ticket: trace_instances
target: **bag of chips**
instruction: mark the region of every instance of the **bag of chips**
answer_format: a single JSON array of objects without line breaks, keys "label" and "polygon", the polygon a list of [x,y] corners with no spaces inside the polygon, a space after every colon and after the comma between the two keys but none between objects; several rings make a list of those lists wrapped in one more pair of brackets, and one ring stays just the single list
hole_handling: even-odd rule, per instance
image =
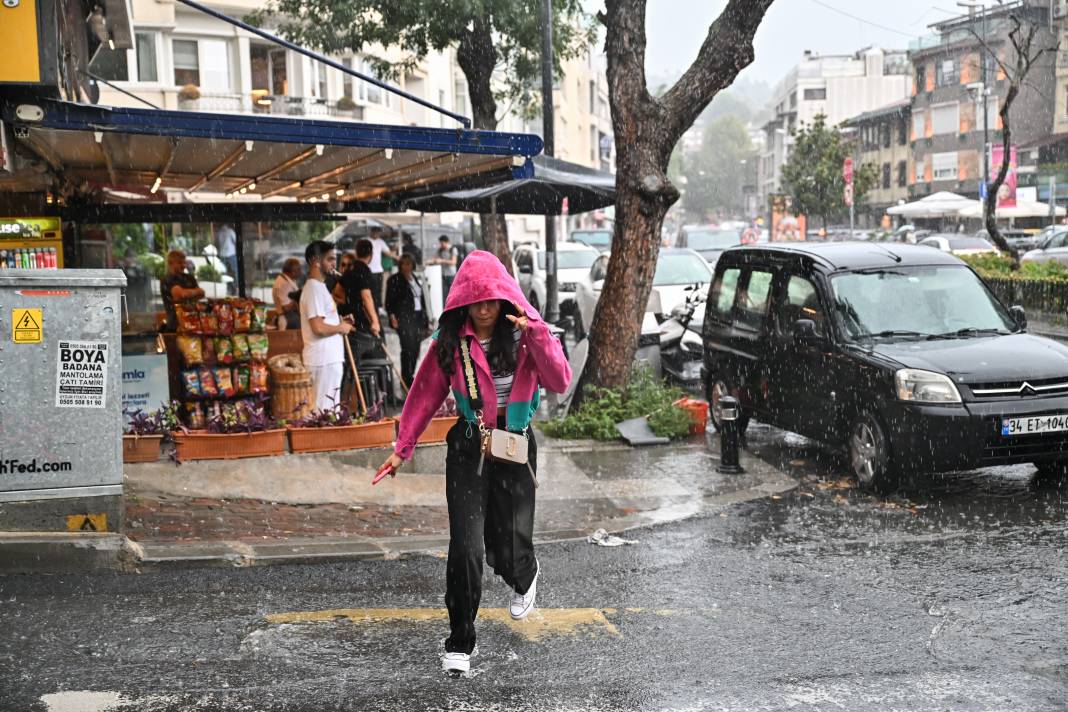
[{"label": "bag of chips", "polygon": [[197,369],[183,370],[181,376],[184,391],[187,397],[198,397],[202,395],[198,371]]},{"label": "bag of chips", "polygon": [[213,366],[217,364],[217,359],[215,350],[214,337],[204,337],[202,340],[202,347],[203,363],[209,366]]},{"label": "bag of chips", "polygon": [[202,402],[197,402],[185,402],[186,420],[189,428],[196,430],[206,429],[206,418]]},{"label": "bag of chips", "polygon": [[200,316],[195,303],[187,303],[183,304],[176,304],[175,309],[178,319],[177,330],[179,333],[192,334],[201,333],[202,325],[201,327]]},{"label": "bag of chips", "polygon": [[218,388],[213,375],[212,370],[206,367],[200,367],[198,375],[199,375],[201,396],[213,398],[218,396]]},{"label": "bag of chips", "polygon": [[187,367],[202,365],[204,361],[201,345],[201,340],[198,336],[182,334],[177,337],[176,342],[184,362]]},{"label": "bag of chips", "polygon": [[249,391],[252,393],[266,393],[268,390],[268,369],[265,363],[256,362],[251,364],[250,369],[250,386]]},{"label": "bag of chips", "polygon": [[255,332],[262,332],[266,329],[268,307],[265,305],[256,305],[253,310],[250,327],[250,331]]},{"label": "bag of chips", "polygon": [[233,351],[233,361],[240,362],[248,361],[250,357],[250,347],[247,334],[236,334],[232,337]]},{"label": "bag of chips", "polygon": [[216,360],[218,364],[227,365],[233,363],[233,343],[229,337],[216,337],[214,340]]},{"label": "bag of chips", "polygon": [[234,333],[246,333],[250,331],[252,320],[252,314],[254,310],[253,303],[249,300],[238,300],[234,306]]},{"label": "bag of chips", "polygon": [[213,311],[218,321],[218,334],[223,335],[231,335],[234,331],[234,317],[233,306],[227,301],[218,301],[213,306]]},{"label": "bag of chips", "polygon": [[212,372],[218,392],[219,396],[228,398],[235,395],[235,391],[232,379],[231,369],[224,366],[212,368]]},{"label": "bag of chips", "polygon": [[234,367],[233,372],[233,384],[235,393],[239,394],[248,393],[250,389],[250,381],[251,369],[247,364]]},{"label": "bag of chips", "polygon": [[214,335],[219,333],[219,326],[217,317],[211,311],[200,314],[199,322],[200,320],[200,331],[199,333],[207,335]]},{"label": "bag of chips", "polygon": [[262,333],[252,334],[247,335],[247,342],[249,347],[249,351],[251,359],[257,361],[266,361],[269,350],[269,342],[267,334]]}]

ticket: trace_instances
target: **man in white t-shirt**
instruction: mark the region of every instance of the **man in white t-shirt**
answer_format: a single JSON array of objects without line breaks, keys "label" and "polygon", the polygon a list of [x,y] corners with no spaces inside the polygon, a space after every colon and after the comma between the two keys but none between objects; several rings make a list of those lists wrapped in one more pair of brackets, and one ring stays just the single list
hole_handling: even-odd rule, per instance
[{"label": "man in white t-shirt", "polygon": [[236,241],[236,233],[230,225],[224,224],[216,231],[216,239],[219,259],[223,262],[232,281],[228,283],[227,289],[229,294],[235,293],[238,276]]},{"label": "man in white t-shirt", "polygon": [[303,361],[311,376],[316,409],[329,409],[339,402],[345,355],[343,338],[354,329],[352,324],[339,318],[336,303],[324,283],[324,276],[334,273],[336,260],[333,243],[318,240],[309,244],[305,252],[309,273],[300,297],[300,312],[303,343]]},{"label": "man in white t-shirt", "polygon": [[397,261],[398,255],[391,251],[388,244],[382,237],[382,229],[378,227],[371,227],[369,235],[369,239],[372,244],[373,250],[371,260],[368,264],[375,287],[372,291],[376,309],[381,307],[383,296],[383,277],[384,269],[382,261],[383,255]]}]

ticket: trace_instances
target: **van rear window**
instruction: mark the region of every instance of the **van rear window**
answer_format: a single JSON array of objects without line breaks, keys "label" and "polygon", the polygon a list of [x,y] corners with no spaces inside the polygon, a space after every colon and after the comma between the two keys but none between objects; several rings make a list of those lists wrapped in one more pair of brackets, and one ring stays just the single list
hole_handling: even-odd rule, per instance
[{"label": "van rear window", "polygon": [[716,281],[713,287],[711,301],[714,306],[714,316],[722,321],[729,322],[737,290],[737,286],[740,274],[740,268],[731,268],[724,271]]}]

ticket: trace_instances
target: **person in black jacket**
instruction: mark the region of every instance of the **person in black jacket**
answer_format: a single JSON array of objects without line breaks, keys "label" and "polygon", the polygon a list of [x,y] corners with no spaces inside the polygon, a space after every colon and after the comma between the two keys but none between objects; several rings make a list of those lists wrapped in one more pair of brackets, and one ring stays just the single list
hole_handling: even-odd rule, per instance
[{"label": "person in black jacket", "polygon": [[385,307],[389,317],[391,326],[397,331],[401,346],[401,372],[405,383],[410,385],[414,376],[421,340],[429,324],[426,306],[424,302],[422,281],[415,275],[415,259],[409,254],[403,254],[399,261],[399,272],[390,277],[387,283]]}]

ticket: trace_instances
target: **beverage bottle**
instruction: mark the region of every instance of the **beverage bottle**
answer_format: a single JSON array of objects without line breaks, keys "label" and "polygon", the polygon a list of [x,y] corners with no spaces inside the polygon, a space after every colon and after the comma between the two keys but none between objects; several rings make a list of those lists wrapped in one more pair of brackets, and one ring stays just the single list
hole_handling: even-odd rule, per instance
[{"label": "beverage bottle", "polygon": [[47,267],[46,260],[46,249],[42,248],[39,252],[37,258],[37,269],[44,269]]},{"label": "beverage bottle", "polygon": [[7,269],[7,250],[0,250],[0,269]]},{"label": "beverage bottle", "polygon": [[21,248],[18,253],[17,260],[17,265],[19,269],[26,269],[26,263],[25,250]]},{"label": "beverage bottle", "polygon": [[32,269],[31,256],[31,250],[26,248],[23,252],[23,269]]},{"label": "beverage bottle", "polygon": [[58,268],[56,252],[56,248],[49,248],[47,256],[47,267],[51,269],[56,269]]}]

